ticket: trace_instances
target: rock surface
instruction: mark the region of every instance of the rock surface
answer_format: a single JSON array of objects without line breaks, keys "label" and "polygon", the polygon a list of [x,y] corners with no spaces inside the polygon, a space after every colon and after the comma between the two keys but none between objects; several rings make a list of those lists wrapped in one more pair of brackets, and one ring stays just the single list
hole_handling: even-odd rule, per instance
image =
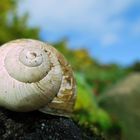
[{"label": "rock surface", "polygon": [[103,139],[99,136],[96,136],[85,134],[82,129],[77,126],[71,119],[63,117],[58,117],[44,114],[38,111],[35,111],[27,113],[18,113],[9,111],[4,109],[0,109],[0,140],[87,140],[101,140]]},{"label": "rock surface", "polygon": [[123,133],[123,140],[140,140],[140,132],[139,134],[140,128],[140,73],[133,73],[121,81],[113,87],[104,93],[104,96],[101,98],[100,103],[112,116],[113,119],[119,121],[122,127]]}]

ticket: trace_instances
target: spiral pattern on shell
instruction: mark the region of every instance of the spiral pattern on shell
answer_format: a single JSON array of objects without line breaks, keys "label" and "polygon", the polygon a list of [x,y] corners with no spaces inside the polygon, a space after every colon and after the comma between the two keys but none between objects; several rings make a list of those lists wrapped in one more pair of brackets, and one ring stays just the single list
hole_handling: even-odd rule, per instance
[{"label": "spiral pattern on shell", "polygon": [[52,114],[66,114],[72,111],[76,96],[75,91],[75,81],[73,77],[73,73],[71,67],[67,62],[61,53],[59,53],[56,49],[45,43],[36,40],[28,39],[20,39],[18,40],[12,41],[3,45],[0,49],[0,64],[1,62],[0,69],[0,105],[11,110],[23,112],[28,111],[39,109],[44,112]]}]

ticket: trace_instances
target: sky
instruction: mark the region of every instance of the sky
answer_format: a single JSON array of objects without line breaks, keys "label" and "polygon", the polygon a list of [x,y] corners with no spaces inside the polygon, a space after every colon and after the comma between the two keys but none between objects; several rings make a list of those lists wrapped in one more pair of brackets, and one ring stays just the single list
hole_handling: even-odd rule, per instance
[{"label": "sky", "polygon": [[41,30],[40,35],[43,40],[52,43],[60,40],[64,38],[68,38],[68,46],[73,49],[82,48],[86,48],[92,57],[96,59],[100,62],[106,64],[111,63],[115,63],[119,64],[123,66],[127,66],[132,64],[136,61],[140,61],[140,0],[58,0],[24,0],[19,2],[19,14],[24,14],[22,13],[28,12],[30,16],[29,19],[29,26],[39,26]]}]

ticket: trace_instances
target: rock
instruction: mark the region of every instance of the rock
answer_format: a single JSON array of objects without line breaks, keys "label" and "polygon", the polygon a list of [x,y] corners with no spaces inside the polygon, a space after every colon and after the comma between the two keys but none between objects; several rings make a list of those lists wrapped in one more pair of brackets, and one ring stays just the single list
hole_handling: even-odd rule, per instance
[{"label": "rock", "polygon": [[69,118],[54,116],[45,114],[38,111],[35,111],[26,113],[22,113],[12,112],[4,109],[0,109],[0,140],[81,140],[85,139],[90,140],[101,140],[103,139],[99,136],[91,136],[87,135]]},{"label": "rock", "polygon": [[123,134],[122,139],[125,140],[140,140],[140,132],[139,134],[140,128],[140,73],[133,73],[118,83],[113,87],[104,93],[100,100],[100,102],[101,106],[109,112],[114,120],[118,120],[120,123],[122,127]]}]

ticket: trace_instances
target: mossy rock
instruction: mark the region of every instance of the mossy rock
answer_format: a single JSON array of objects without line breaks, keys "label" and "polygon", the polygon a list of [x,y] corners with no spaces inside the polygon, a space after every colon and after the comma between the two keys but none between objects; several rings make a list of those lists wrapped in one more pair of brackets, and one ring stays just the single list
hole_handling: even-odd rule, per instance
[{"label": "mossy rock", "polygon": [[100,105],[110,113],[113,119],[118,121],[122,127],[122,139],[125,140],[140,140],[140,132],[139,134],[140,128],[140,73],[133,73],[121,81],[117,83],[114,87],[111,88],[103,94],[99,101]]}]

